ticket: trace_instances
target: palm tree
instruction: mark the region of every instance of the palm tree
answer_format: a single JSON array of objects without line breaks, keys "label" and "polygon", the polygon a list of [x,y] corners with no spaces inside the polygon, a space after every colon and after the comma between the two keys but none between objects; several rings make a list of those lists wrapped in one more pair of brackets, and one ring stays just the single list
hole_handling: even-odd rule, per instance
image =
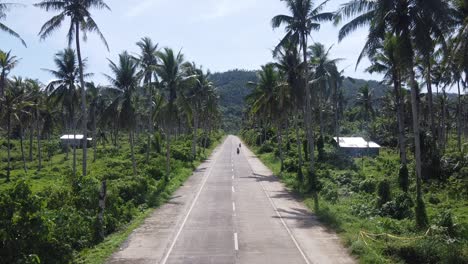
[{"label": "palm tree", "polygon": [[160,79],[161,87],[167,92],[167,103],[164,112],[165,112],[164,116],[163,125],[165,130],[166,138],[166,180],[169,180],[170,174],[170,156],[171,138],[176,122],[175,122],[179,117],[178,110],[176,106],[176,99],[182,90],[181,87],[186,84],[191,79],[186,77],[186,65],[184,65],[184,55],[179,51],[176,55],[173,50],[169,48],[164,48],[164,50],[156,53],[161,63],[157,66],[156,71]]},{"label": "palm tree", "polygon": [[7,173],[6,182],[10,181],[11,163],[11,137],[12,121],[21,122],[20,117],[22,115],[26,115],[30,114],[24,109],[30,108],[32,104],[30,101],[30,97],[25,90],[21,79],[17,79],[13,83],[6,86],[6,89],[3,97],[0,98],[0,108],[2,115],[6,120],[7,132]]},{"label": "palm tree", "polygon": [[93,150],[93,162],[95,162],[97,157],[97,141],[98,143],[97,134],[97,130],[98,114],[102,112],[105,108],[105,101],[102,94],[103,87],[97,86],[92,82],[88,82],[87,85],[87,91],[89,99],[90,104],[90,108],[89,110],[90,114],[90,118],[92,125]]},{"label": "palm tree", "polygon": [[138,62],[125,51],[119,55],[119,60],[117,64],[110,60],[109,61],[109,66],[113,75],[114,76],[105,75],[111,84],[113,89],[119,92],[118,96],[114,100],[108,107],[105,114],[109,117],[117,114],[120,127],[129,131],[129,141],[131,149],[131,156],[134,176],[138,175],[137,174],[136,161],[134,151],[134,131],[136,126],[135,115],[135,108],[134,103],[136,90],[140,81],[140,78],[138,72]]},{"label": "palm tree", "polygon": [[[20,40],[22,44],[26,47],[26,43],[25,42],[20,36],[20,35],[10,28],[4,24],[0,22],[0,31],[3,31],[12,36]],[[5,19],[6,17],[6,11],[8,11],[11,6],[14,6],[19,4],[11,3],[4,3],[3,1],[1,2],[0,3],[0,21]]]},{"label": "palm tree", "polygon": [[317,108],[319,112],[320,130],[320,137],[323,141],[323,132],[324,128],[323,119],[323,114],[325,106],[329,98],[332,94],[336,95],[335,91],[333,79],[337,74],[338,72],[336,64],[342,60],[341,58],[333,59],[329,59],[329,53],[332,47],[332,46],[327,49],[325,49],[324,45],[320,43],[316,43],[309,47],[309,55],[311,59],[310,63],[314,72],[312,76],[312,81],[309,82],[315,87],[317,101],[316,102]]},{"label": "palm tree", "polygon": [[353,0],[341,6],[335,17],[335,23],[339,23],[346,18],[354,18],[340,29],[339,38],[341,40],[355,29],[364,25],[370,25],[366,43],[360,56],[358,62],[364,56],[372,53],[385,36],[385,32],[392,32],[400,38],[400,48],[402,63],[408,74],[408,83],[411,88],[413,127],[415,146],[416,176],[417,195],[416,218],[417,225],[421,227],[427,226],[428,222],[424,202],[422,198],[421,181],[422,177],[421,172],[421,155],[420,132],[418,101],[419,86],[416,80],[416,76],[414,68],[415,64],[415,48],[417,44],[427,40],[428,35],[432,36],[432,39],[440,40],[444,39],[443,32],[449,32],[449,5],[447,1],[439,0],[424,1],[422,0],[389,1],[383,0]]},{"label": "palm tree", "polygon": [[[46,86],[46,91],[49,97],[49,100],[54,102],[56,104],[60,104],[64,112],[64,127],[66,132],[72,132],[76,136],[76,128],[78,121],[76,117],[76,109],[79,103],[78,85],[77,85],[79,73],[75,51],[69,48],[55,54],[54,62],[57,70],[45,69],[44,70],[52,75],[55,79]],[[73,149],[73,173],[76,177],[76,147],[74,144]],[[67,146],[67,159],[69,146]],[[85,76],[89,76],[89,74],[85,74]]]},{"label": "palm tree", "polygon": [[299,129],[298,121],[300,114],[300,110],[304,104],[304,95],[305,91],[302,89],[304,81],[304,77],[302,74],[305,64],[301,60],[297,46],[293,45],[290,42],[286,44],[279,50],[273,54],[277,61],[275,64],[286,80],[290,89],[290,96],[291,102],[296,113],[294,116],[294,124],[296,136],[296,141],[298,157],[298,170],[297,174],[299,183],[303,184],[303,176],[302,169],[303,165],[302,150],[302,144]]},{"label": "palm tree", "polygon": [[251,114],[261,116],[270,120],[277,124],[277,141],[279,150],[281,166],[281,173],[284,167],[283,163],[284,161],[282,145],[283,145],[282,138],[282,127],[286,114],[291,106],[289,98],[290,95],[289,86],[279,71],[276,69],[275,64],[264,65],[259,73],[259,82],[255,84],[255,88],[247,98],[251,105]]},{"label": "palm tree", "polygon": [[4,97],[4,90],[8,79],[8,75],[11,71],[19,63],[20,59],[19,59],[15,56],[11,54],[11,51],[7,52],[0,50],[0,97]]},{"label": "palm tree", "polygon": [[192,63],[189,68],[188,72],[190,76],[195,76],[193,79],[193,84],[188,86],[189,87],[184,94],[184,98],[188,101],[190,116],[192,120],[193,127],[192,150],[192,159],[195,160],[197,153],[198,132],[200,123],[201,116],[206,109],[208,103],[210,99],[214,94],[214,88],[213,83],[209,81],[210,74],[209,70],[205,73],[201,67],[197,68],[196,64]]},{"label": "palm tree", "polygon": [[[282,0],[286,2],[287,7],[291,13],[291,15],[277,15],[272,20],[272,24],[273,28],[277,28],[284,24],[286,28],[286,34],[277,46],[276,50],[279,50],[280,47],[290,42],[300,45],[303,55],[303,61],[305,65],[308,65],[307,53],[307,46],[308,38],[313,30],[319,30],[321,21],[329,21],[334,17],[333,13],[320,13],[328,1],[326,1],[314,8],[311,0]],[[309,71],[308,67],[304,67],[304,82],[303,86],[305,90],[305,120],[307,136],[307,141],[309,145],[309,160],[309,183],[314,194],[315,207],[318,209],[317,181],[315,176],[314,165],[314,141],[312,121],[311,93],[309,89],[308,81],[309,77]]]},{"label": "palm tree", "polygon": [[398,139],[400,151],[400,157],[402,169],[406,171],[407,170],[406,143],[404,117],[404,107],[402,99],[402,78],[404,77],[402,72],[403,68],[400,57],[398,45],[399,45],[399,38],[393,35],[389,34],[385,37],[385,40],[381,46],[377,49],[376,53],[371,55],[372,65],[365,70],[373,74],[375,72],[384,74],[384,81],[388,84],[393,85],[398,125]]},{"label": "palm tree", "polygon": [[[55,0],[54,1],[46,0],[33,5],[47,11],[56,11],[60,13],[53,17],[43,25],[39,33],[41,39],[45,39],[60,27],[66,18],[70,17],[70,25],[67,36],[70,47],[75,38],[79,70],[79,76],[81,91],[82,132],[85,139],[87,138],[87,124],[86,101],[85,85],[84,78],[85,79],[83,62],[80,45],[80,32],[83,31],[83,39],[86,40],[88,32],[96,32],[101,39],[108,50],[109,50],[107,42],[96,23],[92,17],[90,11],[93,8],[110,10],[109,6],[102,0]],[[86,177],[87,171],[87,144],[86,140],[83,140],[83,162],[82,175]]]},{"label": "palm tree", "polygon": [[140,73],[143,77],[143,83],[148,95],[148,135],[147,142],[146,159],[146,163],[150,162],[149,161],[149,156],[151,149],[151,138],[154,132],[154,127],[152,117],[154,109],[153,100],[152,102],[154,91],[153,77],[156,78],[155,74],[158,61],[157,53],[158,49],[158,44],[154,44],[152,40],[148,37],[144,37],[136,44],[140,49],[140,54],[137,59],[138,59],[140,69]]}]

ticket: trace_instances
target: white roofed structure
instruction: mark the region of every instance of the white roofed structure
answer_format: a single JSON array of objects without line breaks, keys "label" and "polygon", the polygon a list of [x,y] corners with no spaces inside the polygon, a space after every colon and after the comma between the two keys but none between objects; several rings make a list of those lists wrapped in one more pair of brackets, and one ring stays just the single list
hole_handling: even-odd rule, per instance
[{"label": "white roofed structure", "polygon": [[[347,153],[353,156],[375,156],[379,155],[379,149],[382,147],[376,143],[372,141],[367,141],[361,137],[339,137],[339,141],[338,143],[339,147]],[[337,137],[334,137],[334,140],[337,141]]]}]

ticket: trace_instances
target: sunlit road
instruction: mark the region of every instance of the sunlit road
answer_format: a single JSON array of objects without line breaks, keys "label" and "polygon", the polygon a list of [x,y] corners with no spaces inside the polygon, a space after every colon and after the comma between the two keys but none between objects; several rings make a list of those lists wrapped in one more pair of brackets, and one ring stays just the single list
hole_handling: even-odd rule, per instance
[{"label": "sunlit road", "polygon": [[229,136],[208,161],[201,165],[194,174],[174,195],[170,202],[158,209],[130,237],[120,250],[113,255],[108,263],[285,263],[355,263],[340,243],[335,234],[327,232],[307,210],[301,203],[297,202],[246,147],[242,146],[238,155],[237,150],[240,141],[237,137]]}]

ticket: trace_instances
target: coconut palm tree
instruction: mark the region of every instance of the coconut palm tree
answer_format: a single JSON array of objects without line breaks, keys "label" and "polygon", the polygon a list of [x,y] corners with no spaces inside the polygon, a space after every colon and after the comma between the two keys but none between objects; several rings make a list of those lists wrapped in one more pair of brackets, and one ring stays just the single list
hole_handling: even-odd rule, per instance
[{"label": "coconut palm tree", "polygon": [[193,127],[192,150],[192,160],[196,159],[197,152],[198,132],[202,115],[208,105],[207,105],[214,92],[214,88],[213,83],[209,80],[210,76],[210,72],[208,71],[205,73],[203,69],[197,67],[195,63],[192,63],[188,68],[187,72],[190,76],[194,76],[193,80],[193,84],[189,85],[184,94],[184,98],[188,100],[190,116]]},{"label": "coconut palm tree", "polygon": [[0,97],[4,97],[4,90],[6,86],[6,84],[8,80],[8,75],[11,71],[12,69],[16,67],[20,60],[15,56],[11,54],[11,51],[7,52],[0,50]]},{"label": "coconut palm tree", "polygon": [[250,110],[252,115],[262,116],[274,122],[277,128],[277,141],[279,150],[281,166],[281,173],[285,167],[283,166],[284,159],[283,155],[282,128],[283,123],[286,117],[286,114],[291,106],[289,98],[290,95],[289,86],[282,75],[275,66],[275,64],[268,64],[264,66],[263,65],[261,70],[258,74],[259,81],[255,85],[254,89],[247,99],[251,106]]},{"label": "coconut palm tree", "polygon": [[304,64],[301,60],[297,46],[289,42],[286,44],[279,50],[273,54],[277,61],[275,65],[285,78],[289,86],[290,95],[289,97],[293,106],[294,113],[294,124],[296,136],[296,141],[298,157],[298,170],[297,175],[299,183],[303,184],[303,176],[302,169],[303,165],[302,150],[301,146],[303,145],[301,139],[299,131],[299,124],[298,126],[301,110],[304,105],[305,90],[302,89],[304,81],[303,82],[304,76],[302,75]]},{"label": "coconut palm tree", "polygon": [[[285,24],[286,34],[277,46],[275,50],[279,50],[279,48],[289,42],[295,43],[301,47],[303,55],[303,61],[305,65],[308,65],[307,51],[308,44],[307,46],[308,39],[312,31],[320,29],[320,22],[329,21],[334,17],[333,13],[320,13],[328,1],[326,1],[314,8],[312,0],[283,0],[291,14],[289,15],[277,15],[272,20],[272,27],[275,29]],[[303,86],[305,90],[305,120],[307,136],[307,140],[309,147],[308,149],[310,153],[309,158],[309,184],[314,194],[314,198],[316,209],[318,209],[317,182],[314,169],[314,141],[312,121],[311,92],[308,85],[309,73],[308,67],[304,67],[304,84]]]},{"label": "coconut palm tree", "polygon": [[422,198],[421,181],[422,177],[421,172],[421,154],[420,131],[418,101],[419,87],[414,69],[417,44],[422,42],[426,39],[428,34],[434,39],[440,40],[444,39],[443,32],[449,32],[450,18],[449,5],[448,1],[438,0],[425,1],[421,0],[390,1],[382,0],[353,0],[341,6],[337,12],[335,18],[335,23],[340,23],[344,19],[353,18],[340,29],[339,38],[341,40],[357,28],[366,25],[370,25],[367,40],[358,61],[359,62],[362,57],[372,53],[378,46],[381,40],[384,39],[386,32],[393,32],[396,36],[400,37],[400,48],[402,63],[408,74],[408,83],[411,88],[413,127],[415,146],[415,151],[417,192],[416,221],[418,226],[422,227],[428,224],[427,216],[424,203]]},{"label": "coconut palm tree", "polygon": [[[4,24],[0,22],[0,31],[6,32],[8,34],[20,40],[22,44],[26,47],[26,43],[25,42],[21,37],[20,35],[10,28]],[[6,3],[2,1],[0,3],[0,21],[5,19],[7,15],[6,16],[6,11],[8,11],[10,7],[19,5],[20,4],[12,3]]]},{"label": "coconut palm tree", "polygon": [[32,106],[30,95],[26,91],[23,84],[22,79],[17,79],[7,85],[5,91],[4,96],[0,98],[0,110],[1,116],[5,119],[7,136],[7,173],[6,182],[10,181],[11,163],[11,131],[13,122],[21,122],[20,117],[22,115],[29,115],[30,113],[26,110]]},{"label": "coconut palm tree", "polygon": [[[83,39],[87,40],[87,33],[92,32],[97,33],[108,50],[109,50],[107,42],[93,18],[90,12],[91,8],[100,9],[105,9],[110,10],[109,6],[102,0],[56,0],[53,1],[47,0],[42,1],[33,5],[47,11],[55,11],[60,13],[53,17],[43,25],[39,33],[40,38],[44,39],[50,36],[54,31],[58,30],[63,23],[68,18],[70,18],[70,26],[67,35],[69,46],[75,39],[79,70],[79,78],[81,90],[82,133],[85,139],[87,138],[87,124],[86,101],[84,68],[80,44],[80,32],[83,32]],[[86,177],[87,171],[87,144],[86,140],[83,140],[83,154],[82,175]]]},{"label": "coconut palm tree", "polygon": [[167,103],[164,110],[165,114],[164,115],[163,126],[165,131],[166,137],[166,180],[169,180],[170,174],[170,156],[171,138],[174,128],[179,117],[178,109],[176,105],[176,99],[181,92],[184,85],[191,79],[187,77],[186,72],[187,66],[184,61],[184,55],[179,51],[176,55],[173,50],[169,48],[164,48],[164,50],[156,53],[160,61],[160,63],[155,70],[160,78],[160,85],[167,95]]},{"label": "coconut palm tree", "polygon": [[[405,127],[404,120],[404,107],[402,99],[402,80],[404,77],[402,72],[404,67],[401,64],[400,56],[398,47],[399,43],[398,37],[391,34],[388,34],[380,47],[370,57],[372,65],[365,70],[371,73],[380,73],[384,74],[384,82],[389,85],[393,85],[394,91],[395,103],[397,115],[398,129],[398,139],[400,151],[400,159],[402,168],[407,166],[406,147]],[[407,170],[407,168],[403,168],[403,170]]]},{"label": "coconut palm tree", "polygon": [[136,91],[141,78],[138,73],[138,62],[130,55],[125,51],[119,55],[119,61],[115,63],[109,59],[109,66],[113,76],[105,75],[113,87],[110,88],[118,91],[118,95],[105,111],[105,115],[108,117],[118,115],[119,125],[120,127],[126,129],[129,133],[129,141],[131,149],[131,156],[134,176],[137,176],[137,168],[134,150],[134,131],[136,126],[135,115],[135,107],[134,103]]},{"label": "coconut palm tree", "polygon": [[315,43],[309,47],[310,64],[313,70],[312,79],[310,82],[315,88],[315,95],[316,100],[315,104],[319,112],[320,132],[320,137],[323,141],[323,135],[324,125],[323,114],[325,106],[330,98],[334,93],[334,85],[333,78],[338,72],[336,64],[344,59],[339,58],[333,59],[329,59],[329,52],[333,46],[326,49],[324,45],[320,43]]},{"label": "coconut palm tree", "polygon": [[153,97],[155,86],[153,82],[153,77],[157,83],[156,69],[158,62],[157,52],[158,50],[158,43],[154,44],[152,40],[148,37],[144,37],[136,44],[140,49],[140,53],[137,58],[139,65],[140,69],[140,73],[143,77],[142,80],[148,96],[148,135],[147,142],[146,159],[146,163],[150,162],[149,161],[149,156],[151,149],[151,138],[154,132],[154,126],[152,117],[154,109],[153,101]]},{"label": "coconut palm tree", "polygon": [[[78,122],[76,110],[78,107],[79,102],[78,83],[79,70],[76,55],[73,49],[68,48],[55,54],[54,63],[57,70],[46,69],[42,69],[52,75],[55,79],[46,86],[46,91],[50,101],[54,102],[54,104],[60,104],[63,111],[63,117],[65,132],[72,132],[76,136],[76,127]],[[76,147],[74,144],[73,149],[73,173],[76,177]],[[67,146],[67,157],[68,159],[68,152],[69,146]],[[86,76],[90,76],[87,73]]]}]

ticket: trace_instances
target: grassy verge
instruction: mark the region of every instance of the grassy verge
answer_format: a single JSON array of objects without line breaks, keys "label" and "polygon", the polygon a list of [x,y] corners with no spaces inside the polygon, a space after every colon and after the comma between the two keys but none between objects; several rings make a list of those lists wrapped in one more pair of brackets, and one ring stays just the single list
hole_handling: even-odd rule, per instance
[{"label": "grassy verge", "polygon": [[[329,145],[325,158],[317,162],[317,173],[320,183],[320,210],[315,212],[322,223],[336,231],[353,254],[359,258],[360,263],[468,263],[468,200],[461,197],[463,191],[457,189],[460,184],[429,182],[424,188],[427,212],[430,220],[430,227],[422,229],[415,228],[414,215],[415,186],[411,184],[408,197],[398,188],[398,152],[388,149],[383,149],[380,156],[375,158],[353,159],[337,155]],[[312,197],[298,181],[295,166],[295,149],[293,145],[285,156],[285,171],[280,175],[280,161],[274,143],[268,142],[269,146],[256,146],[250,147],[265,165],[278,175],[288,188],[297,193],[310,210],[315,211]],[[379,191],[383,182],[388,182],[389,189],[388,201],[381,207],[376,206],[381,198]]]},{"label": "grassy verge", "polygon": [[[102,263],[155,208],[165,202],[178,187],[191,175],[193,170],[209,155],[222,138],[222,133],[214,133],[207,140],[209,148],[200,154],[196,160],[191,159],[191,136],[181,136],[171,143],[171,166],[170,181],[165,181],[166,163],[164,143],[157,135],[154,141],[149,161],[146,163],[146,138],[142,137],[136,141],[135,152],[137,167],[137,175],[133,175],[129,144],[123,136],[119,141],[118,146],[98,146],[97,159],[92,162],[93,152],[89,150],[88,173],[87,177],[80,177],[81,151],[77,149],[77,176],[72,172],[73,156],[71,150],[68,156],[60,151],[58,140],[53,142],[42,150],[42,169],[38,171],[37,149],[32,149],[35,161],[27,162],[28,170],[23,170],[23,161],[18,141],[12,140],[12,168],[10,182],[5,179],[6,163],[0,161],[0,235],[2,239],[0,246],[0,254],[4,263],[67,263],[71,262],[86,263]],[[103,216],[103,224],[96,219],[99,211],[99,194],[103,180],[107,183],[106,206]],[[5,161],[4,151],[0,151],[0,160]],[[0,141],[0,148],[6,144]],[[103,232],[105,236],[103,240],[100,236]],[[49,158],[47,150],[51,150]]]},{"label": "grassy verge", "polygon": [[[164,192],[154,208],[151,208],[139,213],[131,222],[122,228],[122,229],[107,237],[104,241],[92,248],[82,250],[76,257],[76,263],[97,264],[103,263],[113,254],[135,229],[139,227],[150,214],[161,205],[165,203],[176,190],[192,175],[193,171],[192,169],[184,168],[171,179],[170,184],[168,184]],[[210,156],[213,151],[225,138],[216,141],[206,151],[206,158]],[[193,162],[193,167],[196,168],[203,162],[199,160]]]}]

